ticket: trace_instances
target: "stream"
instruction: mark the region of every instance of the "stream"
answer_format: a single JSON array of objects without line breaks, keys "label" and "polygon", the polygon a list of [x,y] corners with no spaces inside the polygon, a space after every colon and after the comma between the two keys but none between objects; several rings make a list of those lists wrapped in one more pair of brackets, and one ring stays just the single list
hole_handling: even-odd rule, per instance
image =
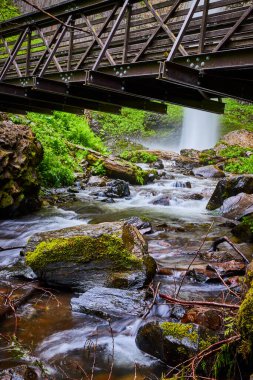
[{"label": "stream", "polygon": [[[185,271],[211,226],[210,232],[202,249],[203,253],[209,249],[213,240],[225,235],[230,236],[226,220],[218,215],[207,211],[205,207],[218,181],[210,179],[202,179],[177,173],[170,162],[164,162],[166,172],[176,177],[172,179],[161,179],[145,186],[130,186],[131,196],[127,199],[116,199],[114,203],[105,203],[90,194],[100,189],[94,187],[79,191],[75,202],[59,207],[48,207],[28,216],[0,222],[0,247],[24,246],[29,237],[36,232],[58,229],[81,224],[120,220],[135,216],[151,221],[155,229],[152,233],[145,235],[149,245],[149,252],[155,259],[159,268],[168,269],[167,275],[156,274],[154,285],[160,282],[160,291],[173,296]],[[112,357],[114,366],[111,380],[127,380],[160,379],[161,374],[166,372],[166,366],[159,360],[142,352],[136,347],[135,340],[136,333],[143,321],[142,319],[129,318],[110,323],[100,318],[71,311],[70,303],[74,293],[54,290],[58,301],[51,297],[35,297],[18,310],[19,323],[17,336],[32,355],[48,363],[55,379],[80,378],[80,371],[84,371],[90,376],[94,370],[93,380],[107,380],[111,369]],[[186,278],[180,292],[182,298],[194,300],[222,300],[225,287],[220,283],[205,283]],[[22,283],[21,279],[15,279],[11,276],[13,268],[19,259],[19,249],[0,252],[1,288]],[[171,317],[172,306],[167,305],[159,299],[145,320],[167,320]],[[9,368],[21,363],[22,359],[3,347],[0,351],[0,363],[1,369]],[[13,330],[13,318],[8,318],[0,327],[0,333],[10,334]],[[156,205],[152,203],[163,195],[168,196],[171,200],[168,206]],[[251,258],[251,246],[240,243],[240,248],[247,257]],[[206,261],[198,258],[194,263],[195,268],[206,265]],[[192,199],[194,194],[202,194],[202,200]],[[191,182],[191,188],[183,187],[186,182]],[[226,251],[233,251],[230,247],[224,244]],[[94,346],[96,352],[94,361]]]}]

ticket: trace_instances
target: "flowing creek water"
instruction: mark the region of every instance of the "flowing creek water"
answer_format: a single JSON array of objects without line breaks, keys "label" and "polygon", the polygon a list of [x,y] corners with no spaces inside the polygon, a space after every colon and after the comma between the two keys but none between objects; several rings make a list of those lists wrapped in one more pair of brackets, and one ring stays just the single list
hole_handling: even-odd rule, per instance
[{"label": "flowing creek water", "polygon": [[[40,212],[24,217],[0,222],[0,247],[23,246],[29,237],[36,232],[63,228],[84,223],[97,223],[107,221],[115,221],[135,216],[151,220],[154,227],[154,232],[145,236],[149,244],[149,252],[156,260],[159,268],[169,268],[168,275],[156,275],[154,282],[159,283],[161,292],[174,295],[184,272],[212,223],[214,223],[202,250],[207,250],[215,239],[229,233],[224,219],[205,210],[206,204],[216,184],[215,180],[199,179],[174,172],[175,179],[162,179],[148,185],[131,187],[131,196],[127,199],[120,199],[111,204],[95,200],[91,194],[96,188],[81,190],[77,195],[77,201],[59,208],[53,207],[44,208]],[[92,366],[94,367],[94,380],[107,380],[110,370],[113,355],[114,364],[112,380],[157,379],[166,371],[165,365],[158,360],[140,351],[135,344],[135,336],[138,328],[144,321],[140,319],[130,318],[110,323],[96,317],[71,312],[70,301],[73,296],[71,292],[55,291],[60,305],[52,298],[33,299],[19,310],[19,317],[18,337],[31,351],[33,355],[49,363],[53,370],[55,379],[77,378],[79,365],[90,374]],[[186,278],[179,296],[187,299],[210,300],[221,300],[225,288],[221,283],[211,284],[196,282]],[[20,249],[0,252],[1,288],[3,289],[10,284],[18,284],[22,281],[11,278],[11,269],[19,258]],[[146,320],[158,319],[169,320],[172,307],[159,300],[159,304],[154,306]],[[0,368],[8,368],[20,363],[20,359],[14,357],[10,351],[3,348],[0,352]],[[0,326],[0,333],[11,333],[13,329],[13,318],[9,318]],[[169,206],[155,205],[152,202],[162,195],[170,196],[171,201]],[[239,248],[250,258],[252,248],[243,243]],[[165,169],[170,175],[174,168],[169,162],[165,163]],[[203,200],[190,199],[192,194],[203,194]],[[195,268],[207,263],[198,258],[194,264]],[[191,181],[191,188],[183,187],[186,181]],[[96,343],[96,359],[94,363],[93,347]]]}]

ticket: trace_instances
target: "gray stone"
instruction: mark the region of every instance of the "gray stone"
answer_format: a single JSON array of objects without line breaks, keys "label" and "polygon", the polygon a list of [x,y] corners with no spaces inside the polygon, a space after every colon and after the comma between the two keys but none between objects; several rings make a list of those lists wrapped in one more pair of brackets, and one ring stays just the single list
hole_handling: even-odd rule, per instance
[{"label": "gray stone", "polygon": [[193,174],[196,176],[204,178],[220,178],[225,177],[225,173],[217,167],[213,165],[209,165],[207,166],[196,168],[193,169]]},{"label": "gray stone", "polygon": [[77,298],[73,298],[71,301],[71,307],[74,312],[80,312],[97,315],[103,318],[109,318],[116,319],[126,317],[138,317],[142,315],[145,311],[146,303],[144,302],[145,292],[141,291],[142,292],[100,287],[96,287],[89,290]]}]

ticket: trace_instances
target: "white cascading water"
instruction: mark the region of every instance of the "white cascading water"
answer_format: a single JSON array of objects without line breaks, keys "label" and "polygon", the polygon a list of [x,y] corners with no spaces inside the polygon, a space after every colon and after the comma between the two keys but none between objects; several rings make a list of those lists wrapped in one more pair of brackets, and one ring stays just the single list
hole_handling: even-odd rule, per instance
[{"label": "white cascading water", "polygon": [[197,110],[193,109],[185,108],[184,111],[184,115],[182,132],[180,144],[180,149],[191,148],[195,149],[202,150],[210,148],[214,146],[218,140],[219,136],[219,116],[215,114]]}]

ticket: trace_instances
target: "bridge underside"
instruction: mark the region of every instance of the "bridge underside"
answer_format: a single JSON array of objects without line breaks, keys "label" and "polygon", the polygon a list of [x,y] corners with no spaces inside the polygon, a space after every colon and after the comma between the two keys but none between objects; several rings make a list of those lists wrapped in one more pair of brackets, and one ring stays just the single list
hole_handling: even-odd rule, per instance
[{"label": "bridge underside", "polygon": [[253,77],[253,18],[252,14],[253,8],[249,1],[221,0],[191,0],[144,1],[136,0],[115,1],[101,0],[71,0],[43,11],[39,11],[13,19],[0,25],[0,111],[23,113],[29,111],[48,113],[58,110],[80,114],[86,109],[106,112],[119,113],[122,106],[161,113],[167,113],[167,103],[171,103],[216,113],[223,113],[224,109],[222,98],[230,97],[249,102],[253,101],[252,81]]}]

